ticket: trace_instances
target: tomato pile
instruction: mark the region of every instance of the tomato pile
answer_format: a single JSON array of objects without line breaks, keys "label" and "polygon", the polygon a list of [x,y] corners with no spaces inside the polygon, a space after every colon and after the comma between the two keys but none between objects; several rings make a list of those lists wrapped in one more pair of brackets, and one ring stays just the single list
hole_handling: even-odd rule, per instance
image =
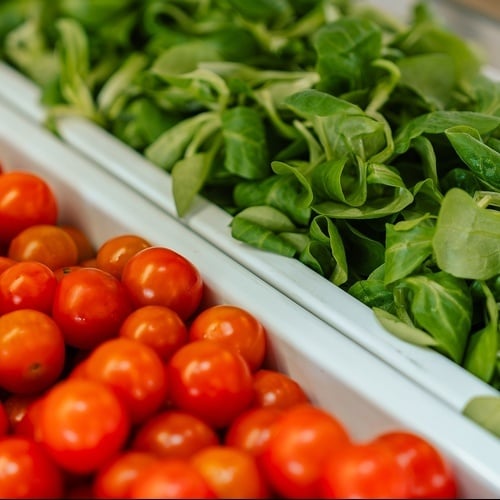
[{"label": "tomato pile", "polygon": [[136,234],[113,236],[95,250],[86,235],[76,227],[58,225],[58,203],[48,183],[35,174],[17,171],[0,174],[0,455],[0,497],[109,498],[452,498],[457,496],[456,480],[448,463],[430,443],[409,431],[399,430],[378,435],[369,441],[356,442],[339,419],[312,403],[298,382],[266,365],[268,339],[263,324],[248,311],[231,304],[205,305],[203,277],[193,263],[171,249],[153,245]]}]

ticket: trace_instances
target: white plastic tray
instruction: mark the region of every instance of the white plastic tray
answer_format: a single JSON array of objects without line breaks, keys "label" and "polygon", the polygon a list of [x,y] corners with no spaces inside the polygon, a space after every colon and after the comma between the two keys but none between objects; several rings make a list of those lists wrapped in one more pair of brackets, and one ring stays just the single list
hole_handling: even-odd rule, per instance
[{"label": "white plastic tray", "polygon": [[39,125],[0,103],[0,160],[5,170],[28,170],[42,175],[52,186],[60,203],[61,221],[78,225],[98,245],[111,236],[126,233],[140,234],[153,243],[170,247],[189,258],[200,270],[208,289],[210,301],[230,303],[246,308],[262,321],[268,333],[274,365],[300,382],[313,401],[338,416],[356,439],[368,439],[385,430],[402,427],[419,433],[433,443],[450,461],[458,478],[461,496],[465,498],[498,498],[500,494],[500,471],[498,464],[500,441],[404,376],[295,303],[137,193],[76,151],[70,148]]},{"label": "white plastic tray", "polygon": [[[460,412],[472,397],[483,395],[499,395],[500,393],[440,354],[430,349],[413,345],[399,339],[388,332],[378,323],[371,309],[296,260],[255,249],[232,238],[229,227],[231,216],[218,207],[198,196],[187,217],[182,220],[184,224],[306,309],[400,371]],[[171,177],[126,145],[88,120],[77,117],[70,117],[59,120],[58,130],[65,141],[151,201],[167,213],[175,217],[176,212],[171,189]],[[45,111],[40,105],[38,88],[13,69],[0,63],[0,99],[36,122],[43,122]]]}]

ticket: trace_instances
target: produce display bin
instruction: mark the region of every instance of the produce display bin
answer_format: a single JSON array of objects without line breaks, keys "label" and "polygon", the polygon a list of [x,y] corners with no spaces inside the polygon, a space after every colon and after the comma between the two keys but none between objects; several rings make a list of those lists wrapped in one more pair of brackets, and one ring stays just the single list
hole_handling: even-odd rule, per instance
[{"label": "produce display bin", "polygon": [[422,435],[435,445],[451,463],[458,479],[461,498],[498,498],[500,494],[500,471],[498,467],[500,441],[389,365],[371,354],[331,326],[310,313],[200,236],[75,150],[70,148],[44,128],[0,102],[0,161],[5,171],[20,170],[30,171],[41,175],[53,188],[60,205],[60,222],[73,224],[82,229],[96,245],[115,235],[134,232],[155,244],[170,247],[187,257],[198,267],[207,286],[207,303],[229,303],[246,308],[262,322],[268,333],[271,365],[296,379],[303,387],[313,402],[330,411],[340,418],[356,439],[368,439],[381,432],[397,428],[409,429]]},{"label": "produce display bin", "polygon": [[[259,250],[243,244],[232,237],[230,225],[232,219],[229,213],[198,196],[188,214],[179,221],[292,300],[353,340],[459,412],[476,396],[500,396],[499,392],[437,352],[405,342],[386,331],[376,319],[372,310],[298,261]],[[172,181],[170,175],[161,170],[141,155],[90,121],[79,117],[69,116],[58,120],[58,132],[64,141],[163,210],[176,218],[176,210],[172,193]],[[5,64],[0,64],[0,98],[9,106],[38,123],[43,123],[47,113],[40,103],[39,89],[18,72]],[[498,33],[489,29],[492,21],[453,2],[441,1],[435,3],[438,13],[455,25],[457,32],[469,35],[490,51],[498,40]],[[412,1],[395,2],[379,0],[370,3],[401,17],[408,14]],[[500,77],[494,65],[485,69],[494,77]]]}]

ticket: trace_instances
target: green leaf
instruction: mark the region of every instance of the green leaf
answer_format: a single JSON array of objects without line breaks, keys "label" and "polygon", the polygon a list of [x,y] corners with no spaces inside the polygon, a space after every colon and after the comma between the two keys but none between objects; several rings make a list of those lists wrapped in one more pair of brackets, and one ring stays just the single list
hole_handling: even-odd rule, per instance
[{"label": "green leaf", "polygon": [[183,120],[168,129],[155,140],[145,151],[145,156],[155,164],[164,169],[170,171],[177,161],[181,159],[186,149],[199,129],[208,121],[217,119],[217,115],[212,112],[207,112],[198,114]]},{"label": "green leaf", "polygon": [[498,322],[499,310],[494,296],[491,291],[485,283],[481,281],[481,285],[486,301],[485,307],[486,325],[482,329],[472,334],[466,352],[463,365],[465,369],[486,382],[490,382],[494,374],[499,348],[499,331]]},{"label": "green leaf", "polygon": [[445,131],[446,135],[459,156],[466,165],[484,182],[498,191],[500,191],[500,153],[484,143],[476,130],[469,127],[459,126],[449,128]]},{"label": "green leaf", "polygon": [[174,166],[172,170],[172,186],[174,199],[178,215],[182,217],[187,213],[196,195],[202,188],[209,174],[211,164],[209,155],[206,153],[199,153],[179,160]]},{"label": "green leaf", "polygon": [[477,396],[470,399],[462,411],[462,414],[474,421],[482,427],[498,437],[500,437],[500,397],[496,396]]},{"label": "green leaf", "polygon": [[465,125],[476,129],[480,135],[489,133],[500,126],[500,117],[491,116],[486,114],[467,111],[437,111],[421,115],[409,121],[397,134],[395,140],[395,156],[406,152],[409,148],[413,139],[423,134],[441,134],[451,127],[458,125]]},{"label": "green leaf", "polygon": [[436,347],[439,343],[430,335],[422,330],[404,322],[395,315],[379,307],[374,307],[373,310],[377,319],[383,327],[397,337],[412,344],[424,347]]},{"label": "green leaf", "polygon": [[226,110],[222,115],[222,128],[225,146],[225,168],[230,172],[246,179],[260,179],[269,175],[270,170],[264,125],[258,111],[252,108],[244,106],[239,106]]},{"label": "green leaf", "polygon": [[343,17],[320,28],[315,35],[314,44],[317,54],[317,70],[321,77],[320,88],[327,89],[332,93],[336,94],[365,87],[372,79],[373,73],[370,69],[370,62],[380,57],[382,49],[382,32],[376,24],[367,19],[360,19]]},{"label": "green leaf", "polygon": [[437,342],[437,348],[456,362],[461,363],[471,326],[472,318],[472,301],[470,293],[464,280],[455,277],[447,273],[442,271],[432,274],[410,276],[402,280],[396,285],[395,290],[405,292],[409,310],[415,326],[429,333]]},{"label": "green leaf", "polygon": [[312,222],[309,231],[310,236],[312,240],[316,240],[325,245],[329,245],[330,251],[331,265],[332,271],[329,277],[330,281],[337,285],[341,285],[347,281],[348,273],[348,269],[346,256],[343,242],[338,229],[330,218],[323,216],[316,216]]},{"label": "green leaf", "polygon": [[466,192],[457,188],[452,188],[444,197],[438,217],[433,242],[433,246],[438,266],[452,275],[463,278],[486,280],[500,273],[500,212],[478,206]]},{"label": "green leaf", "polygon": [[429,215],[425,215],[419,218],[386,225],[385,276],[385,283],[390,284],[411,274],[418,269],[422,263],[432,255],[432,239],[435,229],[435,221]]},{"label": "green leaf", "polygon": [[231,234],[235,239],[246,243],[254,247],[264,250],[270,251],[288,257],[294,257],[296,253],[296,247],[287,240],[282,238],[264,225],[262,223],[276,227],[286,227],[286,217],[278,211],[269,207],[264,207],[270,210],[261,211],[256,209],[261,207],[251,207],[234,216],[231,222]]}]

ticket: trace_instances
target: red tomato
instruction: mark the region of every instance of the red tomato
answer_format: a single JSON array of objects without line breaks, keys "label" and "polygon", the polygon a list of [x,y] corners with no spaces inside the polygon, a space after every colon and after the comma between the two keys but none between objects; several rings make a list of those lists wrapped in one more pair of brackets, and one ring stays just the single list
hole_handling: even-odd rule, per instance
[{"label": "red tomato", "polygon": [[10,394],[5,400],[3,404],[8,420],[10,432],[15,434],[18,426],[22,423],[26,416],[28,406],[38,397],[34,395],[28,395]]},{"label": "red tomato", "polygon": [[187,259],[171,249],[160,247],[149,247],[138,252],[129,259],[122,272],[122,281],[128,290],[136,307],[148,305],[161,305],[173,309],[184,320],[191,316],[197,309],[201,301],[203,293],[203,283],[201,275],[195,266]]},{"label": "red tomato", "polygon": [[92,244],[86,234],[82,230],[75,226],[71,225],[61,225],[60,227],[72,238],[76,245],[77,249],[77,263],[96,257],[96,252]]},{"label": "red tomato", "polygon": [[0,498],[63,498],[63,478],[59,469],[39,444],[30,439],[14,436],[8,436],[0,440]]},{"label": "red tomato", "polygon": [[199,313],[194,319],[189,330],[189,337],[190,341],[203,339],[217,341],[239,352],[247,362],[252,372],[261,367],[266,353],[266,334],[263,325],[252,315],[247,311],[236,306],[220,304],[210,307]]},{"label": "red tomato", "polygon": [[44,399],[43,395],[35,398],[27,404],[25,413],[21,418],[14,429],[14,434],[32,439],[36,441],[40,441],[39,425]]},{"label": "red tomato", "polygon": [[60,375],[64,366],[65,356],[65,343],[60,329],[50,316],[42,312],[28,309],[20,309],[0,316],[0,386],[13,393],[30,394],[36,394],[50,386]]},{"label": "red tomato", "polygon": [[18,171],[16,172],[7,172],[0,176],[0,243],[8,243],[23,230],[33,225],[40,224],[55,224],[58,216],[58,207],[55,195],[49,185],[40,177],[31,173]]},{"label": "red tomato", "polygon": [[98,268],[108,272],[118,278],[121,278],[123,269],[130,258],[141,250],[152,246],[148,241],[136,235],[126,235],[120,235],[109,239],[102,244],[99,248],[96,255],[96,264]]},{"label": "red tomato", "polygon": [[63,276],[56,289],[53,305],[52,316],[61,329],[68,345],[82,349],[91,349],[100,343],[117,335],[121,324],[131,311],[132,307],[127,291],[121,282],[110,274],[98,269],[90,268],[81,268],[73,271]]},{"label": "red tomato", "polygon": [[49,314],[51,313],[53,300],[57,283],[54,273],[49,267],[42,263],[34,261],[28,261],[26,262],[19,262],[11,266],[0,274],[0,314],[20,309],[34,309]]},{"label": "red tomato", "polygon": [[124,451],[112,459],[100,469],[96,473],[92,481],[92,491],[96,498],[128,498],[131,487],[134,482],[140,473],[148,468],[159,459],[150,453],[135,451]]},{"label": "red tomato", "polygon": [[15,260],[4,256],[0,256],[0,276],[3,272],[3,271],[15,264],[16,262]]},{"label": "red tomato", "polygon": [[253,385],[254,393],[253,406],[258,407],[270,407],[284,410],[299,404],[308,403],[309,399],[302,388],[299,383],[283,373],[272,370],[262,369],[254,373],[253,378]]},{"label": "red tomato", "polygon": [[120,398],[127,409],[133,424],[141,422],[155,413],[161,406],[167,397],[168,383],[165,366],[160,358],[152,348],[136,340],[118,337],[104,342],[95,348],[85,360],[85,377],[102,382],[111,387]]},{"label": "red tomato", "polygon": [[395,456],[389,449],[374,442],[355,444],[340,450],[333,450],[324,467],[320,481],[320,497],[325,498],[413,498],[408,496],[407,477],[404,467],[400,464]]},{"label": "red tomato", "polygon": [[219,428],[229,425],[233,419],[249,406],[253,397],[251,372],[245,360],[236,352],[226,348],[218,343],[206,340],[202,340],[189,343],[182,347],[173,355],[168,364],[171,388],[170,397],[174,405],[182,410],[191,412],[205,421],[211,426]]},{"label": "red tomato", "polygon": [[408,498],[457,498],[457,486],[456,479],[450,466],[433,446],[423,438],[412,433],[403,431],[393,431],[381,435],[373,441],[377,444],[384,446],[394,454],[399,462],[406,470],[406,476],[409,480],[408,490],[406,494]]},{"label": "red tomato", "polygon": [[174,310],[163,306],[155,305],[150,305],[138,308],[128,315],[120,327],[119,335],[126,338],[136,339],[148,345],[156,351],[163,361],[168,361],[175,352],[183,345],[187,342],[188,338],[187,328],[184,322]]},{"label": "red tomato", "polygon": [[190,462],[198,471],[218,498],[244,498],[253,499],[269,497],[269,491],[265,480],[253,456],[249,453],[239,448],[221,445],[207,447],[197,452],[191,457]]},{"label": "red tomato", "polygon": [[326,463],[330,455],[338,449],[346,448],[350,441],[350,437],[342,424],[334,417],[323,410],[308,404],[302,404],[289,409],[273,424],[268,444],[260,456],[261,463],[271,486],[279,495],[291,498],[317,498],[319,493],[319,482]]},{"label": "red tomato", "polygon": [[53,270],[60,267],[76,265],[78,257],[78,250],[74,241],[62,228],[52,225],[43,224],[30,226],[19,233],[11,240],[8,251],[8,257],[18,261],[37,261],[43,263]]},{"label": "red tomato", "polygon": [[209,446],[219,444],[219,439],[215,431],[202,420],[189,413],[176,410],[166,410],[152,417],[143,423],[137,430],[131,446],[134,450],[152,453],[162,458],[188,458],[199,450]]},{"label": "red tomato", "polygon": [[270,438],[272,425],[283,415],[283,411],[279,409],[270,407],[263,407],[261,408],[252,408],[242,413],[232,422],[227,431],[224,440],[225,444],[243,449],[255,456],[260,455],[267,446]]},{"label": "red tomato", "polygon": [[140,473],[132,485],[129,494],[129,498],[134,498],[149,499],[153,498],[160,499],[170,499],[215,498],[215,496],[199,472],[186,460],[170,458],[165,458],[158,461],[145,470]]},{"label": "red tomato", "polygon": [[123,447],[128,436],[130,427],[128,414],[122,403],[112,390],[104,384],[96,381],[76,378],[60,382],[51,388],[44,397],[39,423],[40,439],[56,463],[65,470],[79,474],[91,473],[101,467]]},{"label": "red tomato", "polygon": [[10,429],[10,425],[9,416],[5,407],[4,403],[0,402],[0,438],[4,436],[9,433]]}]

